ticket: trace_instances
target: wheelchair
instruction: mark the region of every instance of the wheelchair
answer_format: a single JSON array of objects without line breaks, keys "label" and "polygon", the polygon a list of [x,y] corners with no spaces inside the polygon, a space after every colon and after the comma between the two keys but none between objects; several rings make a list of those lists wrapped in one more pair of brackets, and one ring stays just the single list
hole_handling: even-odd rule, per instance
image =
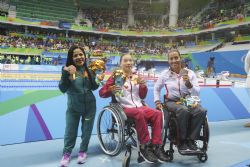
[{"label": "wheelchair", "polygon": [[[177,148],[180,144],[180,133],[177,120],[175,113],[168,110],[166,105],[165,104],[167,103],[162,103],[163,108],[165,116],[164,135],[163,134],[164,138],[163,143],[165,148],[167,144],[167,140],[169,140],[169,145],[170,145],[168,150],[165,150],[167,155],[169,156],[170,162],[172,161],[174,157],[173,152],[174,154],[174,144]],[[209,129],[207,116],[202,125],[199,138],[195,141],[198,148],[198,150],[197,151],[183,152],[177,151],[182,155],[193,156],[197,156],[197,157],[200,161],[201,162],[206,162],[208,158],[207,152],[209,139]]]},{"label": "wheelchair", "polygon": [[138,156],[137,160],[139,164],[144,161],[144,159],[140,154],[140,147],[139,149],[140,144],[138,139],[137,136],[137,132],[135,128],[135,124],[133,119],[127,118],[127,117],[123,110],[123,107],[118,103],[111,102],[108,106],[104,107],[100,113],[97,120],[97,133],[100,145],[104,153],[111,156],[117,156],[123,149],[125,145],[126,147],[125,157],[122,164],[123,167],[128,167],[130,163],[131,153],[131,149],[133,148],[138,152]]}]

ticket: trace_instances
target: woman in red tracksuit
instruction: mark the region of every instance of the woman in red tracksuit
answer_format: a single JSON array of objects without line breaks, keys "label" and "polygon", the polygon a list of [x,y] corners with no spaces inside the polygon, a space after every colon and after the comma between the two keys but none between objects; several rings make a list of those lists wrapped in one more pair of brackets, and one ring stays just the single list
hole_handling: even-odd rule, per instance
[{"label": "woman in red tracksuit", "polygon": [[[113,76],[109,78],[104,86],[100,89],[99,93],[100,97],[106,98],[110,97],[115,98],[116,101],[122,105],[127,116],[128,117],[134,119],[140,145],[140,151],[142,155],[147,162],[152,163],[159,161],[164,162],[168,161],[168,157],[164,153],[162,146],[161,148],[162,142],[162,138],[161,134],[162,130],[162,112],[155,109],[150,108],[142,104],[141,100],[145,98],[148,90],[145,81],[140,77],[136,74],[132,72],[132,70],[134,63],[132,58],[130,54],[126,54],[121,56],[120,63],[120,67],[126,77],[125,83],[122,87],[120,86],[114,85],[114,81]],[[150,144],[150,137],[148,129],[148,122],[150,122],[152,126],[152,138]],[[121,91],[122,89],[124,96],[119,95],[115,96],[117,91]]]}]

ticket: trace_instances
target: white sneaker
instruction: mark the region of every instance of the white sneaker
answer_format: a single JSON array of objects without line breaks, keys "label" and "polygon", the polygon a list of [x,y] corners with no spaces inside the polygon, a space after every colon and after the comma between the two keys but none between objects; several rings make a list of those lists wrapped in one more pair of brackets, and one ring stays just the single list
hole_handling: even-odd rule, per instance
[{"label": "white sneaker", "polygon": [[69,153],[65,153],[62,158],[60,162],[61,167],[68,167],[70,160],[70,154]]},{"label": "white sneaker", "polygon": [[87,158],[87,154],[84,152],[79,152],[78,155],[77,162],[78,164],[82,164],[86,162]]}]

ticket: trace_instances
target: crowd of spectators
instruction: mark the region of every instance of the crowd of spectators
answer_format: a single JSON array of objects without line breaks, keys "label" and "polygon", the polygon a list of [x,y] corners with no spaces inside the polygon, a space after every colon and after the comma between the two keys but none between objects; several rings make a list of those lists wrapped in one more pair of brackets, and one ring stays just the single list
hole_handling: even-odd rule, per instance
[{"label": "crowd of spectators", "polygon": [[[92,54],[96,51],[100,50],[101,53],[112,53],[117,54],[125,52],[130,52],[137,55],[164,55],[167,53],[168,47],[166,47],[166,43],[164,41],[150,40],[152,41],[132,40],[125,40],[109,39],[105,39],[90,37],[86,37],[89,39],[85,39],[81,36],[73,36],[77,39],[76,41],[70,40],[72,38],[62,38],[59,34],[55,34],[51,33],[45,36],[44,32],[39,33],[34,31],[26,34],[9,32],[4,35],[0,35],[0,49],[14,49],[18,48],[29,49],[41,49],[41,51],[46,51],[50,52],[52,51],[60,53],[61,52],[66,52],[73,43],[80,46],[85,46],[87,52]],[[5,64],[57,64],[54,58],[52,59],[41,56],[30,56],[20,55],[0,54],[0,63]],[[24,50],[23,53],[28,52]],[[88,41],[88,43],[85,42]]]},{"label": "crowd of spectators", "polygon": [[[134,16],[134,25],[128,25],[128,8],[121,7],[109,8],[83,8],[81,9],[84,19],[88,19],[92,24],[93,28],[98,31],[109,31],[110,29],[117,30],[130,30],[139,32],[146,31],[182,31],[185,29],[194,29],[192,28],[204,29],[213,28],[217,23],[229,20],[236,19],[243,21],[246,16],[250,15],[249,9],[250,7],[250,0],[217,0],[211,2],[208,8],[203,12],[199,18],[194,19],[194,17],[197,13],[197,11],[191,15],[187,16],[180,13],[178,21],[176,27],[169,27],[168,22],[169,19],[168,14],[169,10],[167,4],[162,5],[163,7],[159,10],[149,3],[145,3],[144,1],[139,1],[133,4],[132,12]],[[2,11],[0,6],[0,15],[6,15],[6,11]],[[62,43],[57,47],[62,47],[66,48],[67,44]],[[6,0],[0,0],[0,4],[6,4]],[[59,41],[55,42],[59,44]],[[56,46],[53,47],[56,48]]]},{"label": "crowd of spectators", "polygon": [[[3,64],[23,64],[36,65],[40,65],[41,63],[41,57],[39,56],[34,56],[20,55],[4,54],[0,54],[0,63]],[[43,63],[47,64],[52,64],[52,60],[44,59],[44,61],[47,61]]]},{"label": "crowd of spectators", "polygon": [[135,22],[133,26],[128,26],[127,20],[128,16],[128,9],[121,8],[109,9],[83,9],[84,17],[92,22],[92,26],[98,30],[104,31],[108,31],[110,29],[128,30],[139,31],[172,31],[188,29],[196,28],[200,29],[204,29],[213,28],[215,24],[225,21],[229,20],[238,19],[241,21],[248,15],[248,7],[250,3],[249,0],[219,0],[210,3],[209,7],[202,13],[200,17],[194,20],[194,15],[198,14],[196,13],[190,16],[184,16],[179,18],[177,27],[168,27],[168,17],[163,17],[168,14],[167,11],[159,13],[149,13],[150,9],[144,9],[145,5],[140,7],[137,6],[133,7],[133,11]]},{"label": "crowd of spectators", "polygon": [[[85,46],[86,52],[93,56],[104,55],[105,53],[110,54],[118,54],[128,52],[132,54],[139,55],[162,56],[166,55],[170,47],[188,48],[193,47],[197,45],[194,41],[186,41],[183,39],[179,39],[179,41],[174,41],[171,43],[166,39],[145,39],[125,38],[119,39],[115,37],[113,38],[105,38],[101,36],[88,36],[85,34],[69,34],[67,38],[65,35],[66,34],[43,31],[29,30],[29,32],[11,32],[0,33],[0,49],[12,49],[12,53],[17,51],[14,49],[23,49],[23,51],[18,51],[23,53],[32,52],[27,55],[35,55],[38,48],[41,53],[51,52],[62,53],[62,52],[66,53],[72,44],[75,44],[81,46]],[[22,64],[60,64],[58,60],[54,58],[52,59],[42,56],[31,56],[5,55],[1,55],[1,63]]]},{"label": "crowd of spectators", "polygon": [[68,49],[72,44],[72,43],[79,44],[83,43],[85,42],[81,39],[76,40],[73,38],[61,38],[56,36],[55,33],[53,36],[52,34],[44,36],[29,33],[27,34],[20,34],[13,32],[14,33],[10,33],[7,35],[0,35],[0,44],[1,48],[11,47],[18,48],[31,48],[42,49],[46,51],[50,50],[54,50],[67,51]]},{"label": "crowd of spectators", "polygon": [[202,26],[201,29],[210,28],[212,28],[214,25],[215,24],[225,21],[236,19],[240,20],[238,21],[243,21],[244,17],[248,15],[248,11],[247,9],[249,5],[249,1],[247,4],[245,0],[218,0],[211,4],[210,3],[210,8],[207,9],[202,15],[200,19],[200,25]]},{"label": "crowd of spectators", "polygon": [[[201,16],[200,21],[194,20],[192,16],[184,17],[179,19],[177,28],[168,27],[168,18],[163,19],[159,19],[164,13],[152,12],[150,8],[144,8],[144,6],[135,6],[133,7],[135,19],[135,26],[127,26],[128,10],[124,8],[100,9],[88,8],[90,9],[83,9],[83,14],[85,18],[90,20],[94,28],[104,31],[110,29],[117,29],[141,31],[158,31],[167,30],[174,31],[178,29],[188,29],[197,28],[204,29],[213,27],[217,23],[224,21],[235,19],[239,19],[240,20],[247,16],[249,11],[247,10],[250,6],[250,0],[220,0],[216,1],[213,1]],[[178,47],[180,46],[187,47],[197,45],[194,41],[186,41],[180,40],[170,44],[166,41],[152,40],[154,39],[143,41],[142,39],[134,40],[117,40],[117,38],[109,39],[103,39],[99,37],[78,35],[80,34],[72,35],[65,35],[65,33],[42,31],[16,32],[0,33],[0,48],[29,48],[40,49],[44,51],[51,51],[66,52],[72,44],[83,46],[88,46],[90,53],[99,50],[104,53],[113,53],[130,52],[137,55],[166,55],[170,45]],[[12,55],[2,55],[0,57],[0,63],[21,64],[58,64],[58,62],[51,58],[38,56]],[[0,0],[0,3],[7,3],[3,0]],[[151,12],[151,14],[146,14]]]},{"label": "crowd of spectators", "polygon": [[0,48],[30,48],[41,49],[45,51],[51,51],[66,52],[73,43],[77,45],[84,46],[90,46],[90,51],[97,50],[101,50],[108,53],[117,53],[126,51],[130,51],[129,50],[138,54],[142,54],[161,55],[164,51],[166,47],[166,41],[149,40],[143,42],[143,39],[133,40],[135,39],[128,40],[130,39],[117,40],[116,38],[110,39],[106,39],[94,37],[77,35],[73,37],[66,38],[61,37],[60,34],[55,34],[51,33],[46,35],[44,32],[35,32],[25,33],[9,32],[4,35],[0,35]]},{"label": "crowd of spectators", "polygon": [[124,8],[119,9],[117,8],[107,9],[97,8],[99,9],[89,8],[87,9],[83,9],[82,11],[84,18],[88,19],[92,22],[92,26],[97,29],[99,30],[103,30],[111,28],[114,29],[122,29],[124,24],[128,23],[127,22],[127,9],[122,9]]}]

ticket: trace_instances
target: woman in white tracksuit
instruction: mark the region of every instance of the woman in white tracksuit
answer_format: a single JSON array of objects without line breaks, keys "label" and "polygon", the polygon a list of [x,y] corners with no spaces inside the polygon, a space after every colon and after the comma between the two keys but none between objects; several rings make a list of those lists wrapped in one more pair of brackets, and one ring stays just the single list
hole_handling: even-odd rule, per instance
[{"label": "woman in white tracksuit", "polygon": [[245,58],[245,72],[247,73],[246,86],[246,87],[250,89],[250,49]]},{"label": "woman in white tracksuit", "polygon": [[179,151],[194,150],[198,150],[195,140],[199,139],[200,132],[202,125],[206,117],[207,110],[200,105],[198,105],[194,108],[190,109],[186,106],[180,103],[179,103],[181,98],[185,98],[188,95],[195,95],[195,96],[199,95],[200,88],[195,74],[192,70],[188,69],[183,69],[181,66],[181,56],[179,51],[175,49],[168,51],[168,61],[170,68],[162,72],[154,86],[154,101],[157,109],[162,109],[160,98],[160,93],[162,88],[165,87],[166,92],[165,97],[165,103],[169,111],[171,111],[175,113],[180,131],[180,143],[178,146]]},{"label": "woman in white tracksuit", "polygon": [[[249,50],[245,58],[245,65],[244,66],[246,74],[247,72],[246,86],[248,89],[248,93],[250,97],[250,50]],[[250,122],[244,125],[247,127],[250,127]]]}]

